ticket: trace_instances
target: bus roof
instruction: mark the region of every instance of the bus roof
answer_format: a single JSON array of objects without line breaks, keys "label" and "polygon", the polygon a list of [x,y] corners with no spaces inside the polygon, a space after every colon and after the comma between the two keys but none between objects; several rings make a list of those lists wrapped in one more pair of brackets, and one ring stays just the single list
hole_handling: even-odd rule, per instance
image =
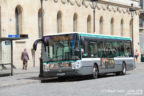
[{"label": "bus roof", "polygon": [[96,34],[81,34],[80,32],[80,36],[93,37],[101,38],[112,39],[125,40],[132,40],[130,38],[117,36],[104,35]]},{"label": "bus roof", "polygon": [[103,38],[110,39],[124,40],[131,40],[131,38],[126,37],[114,36],[108,35],[94,34],[90,33],[78,32],[63,32],[65,33],[60,33],[45,35],[47,36],[51,36],[60,35],[73,34],[79,34],[80,36],[91,37]]}]

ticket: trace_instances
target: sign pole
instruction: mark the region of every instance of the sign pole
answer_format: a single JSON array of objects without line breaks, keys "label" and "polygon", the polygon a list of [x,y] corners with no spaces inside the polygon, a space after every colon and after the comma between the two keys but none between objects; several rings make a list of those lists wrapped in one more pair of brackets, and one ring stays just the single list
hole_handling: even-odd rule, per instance
[{"label": "sign pole", "polygon": [[11,39],[11,76],[13,76],[13,41]]}]

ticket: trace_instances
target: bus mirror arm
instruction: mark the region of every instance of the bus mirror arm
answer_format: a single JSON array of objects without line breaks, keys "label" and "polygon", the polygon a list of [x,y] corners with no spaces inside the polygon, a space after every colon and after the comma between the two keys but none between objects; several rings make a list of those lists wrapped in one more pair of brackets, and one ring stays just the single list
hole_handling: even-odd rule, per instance
[{"label": "bus mirror arm", "polygon": [[43,40],[41,39],[39,39],[35,41],[33,45],[33,50],[35,50],[35,52],[37,48],[37,44]]}]

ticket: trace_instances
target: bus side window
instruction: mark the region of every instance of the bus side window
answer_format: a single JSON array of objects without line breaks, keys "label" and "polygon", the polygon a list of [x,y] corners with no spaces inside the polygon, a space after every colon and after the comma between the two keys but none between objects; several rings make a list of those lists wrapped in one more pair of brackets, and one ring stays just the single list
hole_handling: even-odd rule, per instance
[{"label": "bus side window", "polygon": [[94,58],[94,57],[98,57],[97,47],[97,43],[95,42],[90,42],[89,45],[89,57]]},{"label": "bus side window", "polygon": [[113,43],[112,41],[112,50],[113,48],[112,52],[114,58],[115,57],[119,56],[119,54],[118,50],[119,46],[118,41],[114,41]]},{"label": "bus side window", "polygon": [[87,49],[88,45],[87,47],[87,41],[85,39],[85,44],[81,43],[81,48],[82,56],[83,58],[88,57],[88,50],[87,52],[88,48]]},{"label": "bus side window", "polygon": [[132,52],[131,54],[132,50],[131,48],[130,41],[129,43],[128,41],[124,43],[125,47],[125,56],[127,57],[131,57],[132,56]]},{"label": "bus side window", "polygon": [[104,46],[103,45],[103,41],[101,41],[97,43],[98,49],[98,55],[100,58],[103,57]]},{"label": "bus side window", "polygon": [[124,56],[124,43],[122,42],[120,42],[120,52],[119,50],[120,56]]},{"label": "bus side window", "polygon": [[105,50],[104,54],[105,52],[105,57],[111,58],[112,56],[112,50],[111,52],[112,47],[112,43],[110,41],[106,41],[104,45],[105,45]]}]

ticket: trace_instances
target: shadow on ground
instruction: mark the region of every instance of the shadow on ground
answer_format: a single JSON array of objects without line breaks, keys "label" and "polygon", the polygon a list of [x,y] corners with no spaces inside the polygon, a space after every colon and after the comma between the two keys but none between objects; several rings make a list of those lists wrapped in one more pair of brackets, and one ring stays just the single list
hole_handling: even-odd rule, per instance
[{"label": "shadow on ground", "polygon": [[[40,82],[43,83],[51,83],[64,82],[74,82],[81,81],[90,80],[94,80],[89,77],[91,76],[78,76],[80,77],[76,76],[78,77],[70,77],[56,78],[58,77],[50,78],[41,78],[37,77],[23,78],[25,79],[38,80],[42,81]],[[111,78],[116,77],[118,77],[116,75],[111,73],[112,74],[100,75],[97,79]],[[126,76],[124,75],[117,75],[120,76]],[[130,75],[130,73],[125,74],[128,75]]]}]

